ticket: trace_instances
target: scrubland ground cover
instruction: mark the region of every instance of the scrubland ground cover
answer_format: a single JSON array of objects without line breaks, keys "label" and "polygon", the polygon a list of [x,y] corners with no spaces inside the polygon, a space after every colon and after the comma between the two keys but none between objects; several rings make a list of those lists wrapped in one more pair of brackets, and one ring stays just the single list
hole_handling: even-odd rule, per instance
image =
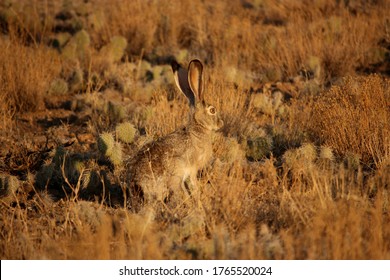
[{"label": "scrubland ground cover", "polygon": [[[0,253],[1,259],[390,259],[390,225],[389,202],[390,172],[390,10],[388,1],[288,1],[247,0],[237,1],[173,1],[67,0],[45,1],[4,0],[0,2]],[[176,90],[169,64],[173,57],[185,66],[193,57],[204,61],[206,74],[206,99],[218,107],[225,124],[214,140],[214,160],[198,175],[199,192],[191,200],[172,208],[162,203],[143,208],[125,190],[129,183],[125,176],[128,159],[145,143],[174,130],[187,122],[189,110],[185,98]]]}]

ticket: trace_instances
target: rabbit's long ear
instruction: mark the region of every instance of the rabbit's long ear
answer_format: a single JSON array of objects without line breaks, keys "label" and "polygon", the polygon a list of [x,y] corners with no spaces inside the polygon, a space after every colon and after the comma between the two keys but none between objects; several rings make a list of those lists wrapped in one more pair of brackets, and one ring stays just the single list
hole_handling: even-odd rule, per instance
[{"label": "rabbit's long ear", "polygon": [[188,80],[190,87],[197,98],[201,101],[203,101],[203,91],[204,87],[203,70],[203,66],[201,62],[199,60],[195,59],[190,62],[188,70]]},{"label": "rabbit's long ear", "polygon": [[189,82],[187,69],[183,68],[177,61],[173,60],[171,63],[171,66],[174,74],[174,78],[177,86],[180,90],[187,98],[189,101],[190,107],[195,107],[195,97],[194,93],[191,89]]}]

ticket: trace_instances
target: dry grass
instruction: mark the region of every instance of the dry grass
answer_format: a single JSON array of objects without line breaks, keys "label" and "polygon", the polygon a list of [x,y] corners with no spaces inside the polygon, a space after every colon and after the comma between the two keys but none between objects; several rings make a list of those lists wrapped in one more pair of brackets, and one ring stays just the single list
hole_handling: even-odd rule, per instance
[{"label": "dry grass", "polygon": [[2,50],[0,57],[2,64],[0,71],[0,99],[3,101],[0,107],[2,122],[4,125],[18,113],[31,112],[42,109],[45,96],[49,89],[49,86],[54,77],[58,75],[61,70],[59,59],[55,57],[52,51],[43,46],[35,47],[29,47],[23,46],[20,42],[11,40],[6,41],[0,40],[0,46]]},{"label": "dry grass", "polygon": [[384,80],[378,76],[370,76],[366,78],[348,78],[342,85],[333,87],[318,98],[313,109],[314,113],[313,119],[311,124],[313,132],[316,136],[320,136],[320,140],[331,147],[339,154],[344,156],[348,153],[353,153],[361,155],[363,162],[369,166],[373,165],[377,167],[389,158],[390,152],[390,125],[389,121],[390,117],[389,103],[390,97],[390,89],[389,80]]},{"label": "dry grass", "polygon": [[[108,35],[123,34],[128,38],[132,38],[131,54],[138,56],[142,54],[172,55],[172,50],[188,49],[190,57],[194,56],[199,57],[218,67],[232,67],[256,73],[259,80],[274,81],[290,77],[303,67],[311,67],[310,59],[316,57],[322,69],[320,78],[328,81],[354,72],[356,68],[366,63],[373,48],[380,38],[386,28],[385,13],[388,4],[384,1],[372,6],[366,4],[364,8],[367,13],[352,14],[349,7],[329,1],[319,1],[315,3],[289,1],[277,4],[265,0],[251,9],[243,9],[240,1],[201,4],[200,2],[184,1],[171,4],[162,2],[155,6],[141,0],[136,4],[120,1],[121,9],[116,9],[116,5],[103,5],[109,24],[106,31]],[[181,13],[187,9],[192,13]],[[148,9],[147,14],[141,12]],[[235,83],[243,82],[238,79]]]},{"label": "dry grass", "polygon": [[[1,140],[4,146],[0,154],[0,259],[390,259],[390,226],[389,203],[390,169],[390,114],[388,1],[216,1],[51,1],[7,1],[0,4],[0,56]],[[174,55],[184,64],[196,57],[204,61],[206,68],[206,99],[221,111],[225,126],[216,136],[214,145],[215,159],[198,176],[198,191],[188,200],[173,205],[161,203],[143,209],[134,197],[123,198],[123,191],[129,184],[124,178],[126,163],[98,152],[97,137],[103,133],[110,132],[113,149],[125,159],[132,156],[143,143],[170,132],[187,122],[188,102],[175,90],[168,62]],[[117,133],[120,125],[127,122],[137,130],[126,144]]]}]

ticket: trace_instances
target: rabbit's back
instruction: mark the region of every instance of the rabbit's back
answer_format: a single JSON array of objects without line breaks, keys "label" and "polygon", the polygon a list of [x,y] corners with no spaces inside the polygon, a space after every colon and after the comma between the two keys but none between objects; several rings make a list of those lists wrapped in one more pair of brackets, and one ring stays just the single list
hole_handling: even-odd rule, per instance
[{"label": "rabbit's back", "polygon": [[197,136],[194,132],[192,125],[178,130],[144,146],[133,159],[130,165],[130,173],[131,179],[135,185],[139,186],[143,191],[144,196],[154,198],[162,199],[172,192],[177,191],[177,187],[188,177],[195,178],[198,170],[204,167],[209,161],[212,156],[212,147],[210,139],[205,139],[204,135]]}]

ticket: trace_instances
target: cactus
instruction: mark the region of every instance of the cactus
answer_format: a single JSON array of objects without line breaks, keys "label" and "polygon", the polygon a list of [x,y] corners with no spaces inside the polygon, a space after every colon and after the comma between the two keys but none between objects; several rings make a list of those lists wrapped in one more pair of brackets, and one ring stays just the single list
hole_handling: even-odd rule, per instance
[{"label": "cactus", "polygon": [[69,60],[77,60],[77,45],[75,41],[71,39],[68,42],[63,48],[61,52],[61,56],[66,59]]},{"label": "cactus", "polygon": [[321,146],[320,149],[319,157],[321,160],[325,160],[332,161],[334,160],[334,156],[333,152],[331,148],[327,146]]},{"label": "cactus", "polygon": [[97,170],[88,170],[84,172],[83,171],[81,183],[82,181],[82,190],[83,194],[90,195],[97,195],[101,194],[102,189],[102,185],[100,176]]},{"label": "cactus", "polygon": [[310,169],[310,168],[314,166],[314,161],[315,161],[317,157],[317,153],[316,148],[312,143],[304,143],[300,148],[287,150],[284,154],[283,156],[283,160],[284,162],[289,168],[294,169],[299,169],[303,167]]},{"label": "cactus", "polygon": [[78,160],[76,159],[72,161],[72,166],[70,167],[79,174],[82,174],[84,171],[86,167],[84,162],[80,160]]},{"label": "cactus", "polygon": [[104,55],[112,62],[119,62],[124,55],[126,47],[127,47],[127,39],[121,36],[113,36],[115,37],[111,38],[110,43],[109,43],[100,50],[100,53]]},{"label": "cactus", "polygon": [[237,83],[241,86],[249,86],[253,84],[253,76],[250,72],[231,66],[230,66],[226,68],[225,74],[225,78],[228,82],[237,84]]},{"label": "cactus", "polygon": [[298,154],[296,149],[289,149],[291,150],[287,150],[283,155],[283,159],[284,165],[285,163],[287,167],[292,169],[296,167],[297,164],[299,164],[298,158]]},{"label": "cactus", "polygon": [[134,140],[135,135],[137,130],[136,129],[132,124],[128,122],[123,122],[125,123],[118,124],[116,127],[116,135],[118,139],[125,143],[132,143]]},{"label": "cactus", "polygon": [[93,175],[92,171],[88,171],[90,170],[83,172],[81,182],[81,186],[82,190],[87,189],[88,189],[89,186],[91,181],[92,181],[92,177]]},{"label": "cactus", "polygon": [[122,146],[119,142],[115,142],[112,151],[111,155],[108,157],[111,162],[114,166],[120,166],[123,160]]},{"label": "cactus", "polygon": [[69,80],[69,82],[70,88],[72,92],[76,92],[82,90],[83,88],[84,83],[84,79],[83,72],[81,68],[76,68],[73,72]]},{"label": "cactus", "polygon": [[64,47],[62,51],[62,56],[67,59],[75,61],[79,59],[83,60],[85,58],[87,50],[90,44],[90,37],[88,33],[84,30],[82,29],[73,36]]},{"label": "cactus", "polygon": [[70,23],[73,33],[76,32],[82,31],[84,28],[84,24],[83,19],[79,17],[76,17],[71,19]]},{"label": "cactus", "polygon": [[361,157],[362,156],[356,153],[351,152],[347,152],[345,156],[344,161],[348,168],[355,170],[358,170],[360,165]]},{"label": "cactus", "polygon": [[107,109],[106,110],[109,118],[111,122],[118,122],[122,120],[126,117],[126,112],[124,107],[120,105],[114,103],[110,101],[109,101],[107,105]]},{"label": "cactus", "polygon": [[246,157],[252,160],[257,161],[262,159],[270,155],[272,150],[272,140],[270,137],[264,136],[266,137],[256,137],[251,139],[251,138],[247,139]]},{"label": "cactus", "polygon": [[136,78],[138,79],[142,79],[148,82],[149,81],[153,80],[153,76],[152,67],[150,63],[144,60],[141,60],[138,65],[137,69]]},{"label": "cactus", "polygon": [[62,192],[67,193],[73,192],[76,196],[79,191],[75,192],[75,188],[78,184],[81,177],[82,180],[85,172],[87,172],[87,162],[84,155],[77,153],[71,154],[60,145],[56,150],[51,153],[52,158],[51,162],[44,164],[35,176],[35,185],[39,190],[48,189],[55,190],[55,193],[61,195]]},{"label": "cactus", "polygon": [[314,162],[317,156],[316,149],[316,147],[311,143],[304,143],[298,150],[299,156],[303,163],[310,164]]},{"label": "cactus", "polygon": [[148,121],[153,117],[154,113],[154,108],[152,106],[148,106],[146,107],[140,112],[140,116],[139,117],[141,122],[146,122]]},{"label": "cactus", "polygon": [[85,99],[78,98],[71,100],[70,109],[73,111],[82,111],[84,107],[85,109],[86,103]]},{"label": "cactus", "polygon": [[84,30],[81,30],[75,34],[74,37],[75,42],[76,40],[77,46],[77,54],[80,59],[82,59],[85,57],[88,46],[89,48],[90,42],[90,37],[88,33]]},{"label": "cactus", "polygon": [[334,156],[333,152],[331,148],[327,146],[321,146],[319,152],[318,160],[317,161],[319,166],[321,167],[325,167],[325,168],[329,167],[333,164],[334,160]]},{"label": "cactus", "polygon": [[230,66],[226,68],[225,73],[225,79],[229,82],[233,83],[236,80],[241,81],[238,76],[238,69],[236,67]]},{"label": "cactus", "polygon": [[163,66],[157,65],[153,67],[152,68],[152,73],[155,84],[160,85],[169,83],[170,80],[171,70],[169,66]]},{"label": "cactus", "polygon": [[109,157],[113,152],[115,141],[113,135],[110,133],[102,133],[99,137],[97,142],[98,146],[98,149],[102,155]]},{"label": "cactus", "polygon": [[49,94],[54,95],[63,95],[67,93],[68,93],[69,89],[67,82],[63,79],[56,79],[52,81],[49,88]]},{"label": "cactus", "polygon": [[115,141],[113,135],[110,133],[102,133],[99,137],[97,142],[98,148],[101,154],[108,158],[108,159],[113,165],[118,166],[122,163],[123,156],[122,153],[122,147],[120,143]]},{"label": "cactus", "polygon": [[73,10],[74,8],[74,4],[72,0],[63,0],[62,6],[62,10],[65,11]]},{"label": "cactus", "polygon": [[63,180],[61,168],[62,168],[66,156],[66,152],[63,146],[59,146],[51,152],[52,159],[51,163],[46,163],[48,164],[43,165],[35,177],[35,181],[37,186],[42,189],[49,186],[57,186],[62,184]]},{"label": "cactus", "polygon": [[267,115],[272,115],[273,111],[272,99],[265,94],[263,93],[261,94],[255,94],[253,97],[253,106],[258,109],[263,113]]},{"label": "cactus", "polygon": [[123,156],[122,151],[122,147],[120,143],[115,141],[111,133],[104,133],[102,134],[101,134],[98,140],[98,148],[101,153],[108,158],[110,162],[116,166],[120,165],[122,162]]}]

